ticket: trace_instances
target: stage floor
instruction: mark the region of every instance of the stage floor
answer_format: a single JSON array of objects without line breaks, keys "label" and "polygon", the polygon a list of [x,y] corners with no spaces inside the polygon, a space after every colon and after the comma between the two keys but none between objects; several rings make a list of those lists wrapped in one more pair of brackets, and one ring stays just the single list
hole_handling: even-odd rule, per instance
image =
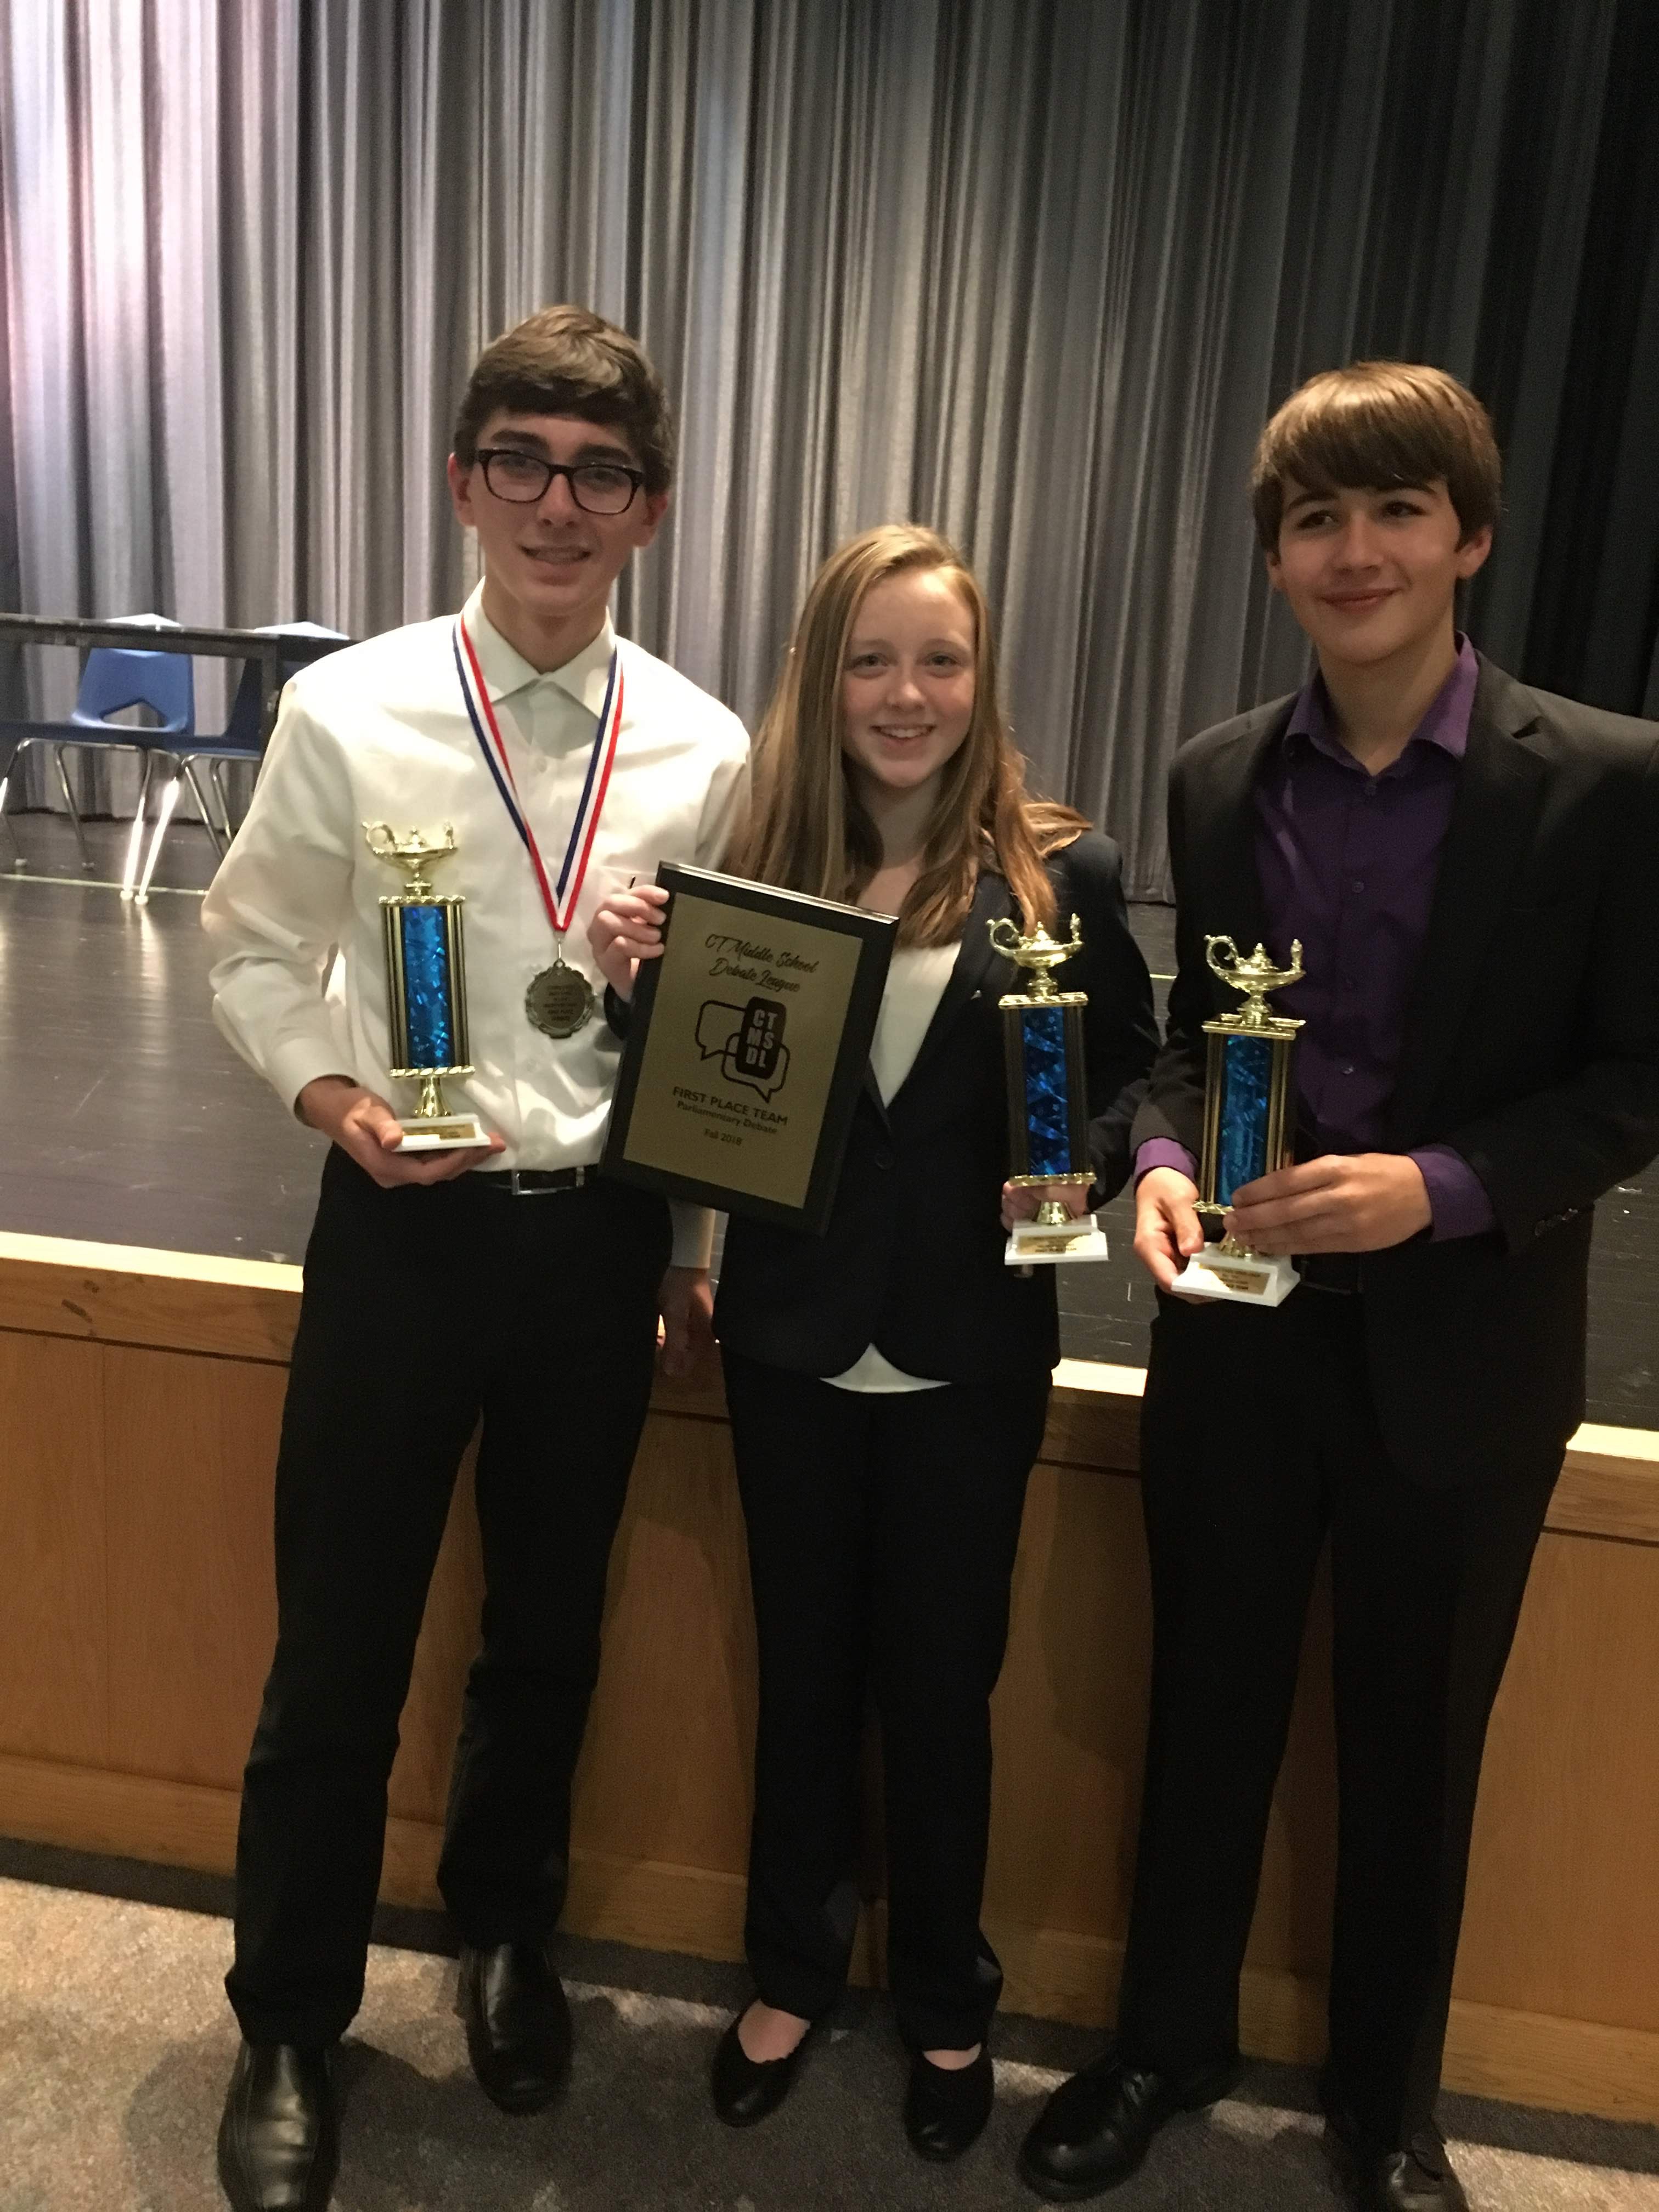
[{"label": "stage floor", "polygon": [[[175,822],[148,908],[123,907],[117,892],[125,825],[88,824],[98,880],[82,880],[70,830],[62,817],[33,813],[14,818],[30,868],[13,874],[9,850],[0,851],[0,1067],[4,1067],[7,1140],[0,1149],[0,1230],[292,1262],[301,1259],[324,1148],[321,1139],[293,1121],[217,1032],[210,1012],[198,896],[213,872],[211,844],[199,825]],[[1589,1420],[1659,1429],[1659,1167],[1601,1200],[1590,1265]],[[1120,1198],[1102,1216],[1113,1249],[1107,1262],[1060,1270],[1063,1348],[1067,1357],[1144,1366],[1153,1297],[1130,1250],[1130,1207]],[[1167,978],[1172,962],[1171,911],[1150,905],[1131,912],[1154,975]]]}]

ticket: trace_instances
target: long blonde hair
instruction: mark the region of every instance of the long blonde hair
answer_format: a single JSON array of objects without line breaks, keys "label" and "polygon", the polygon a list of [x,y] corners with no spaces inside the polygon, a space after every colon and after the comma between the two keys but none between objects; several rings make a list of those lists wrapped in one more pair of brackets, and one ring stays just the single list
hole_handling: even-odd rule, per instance
[{"label": "long blonde hair", "polygon": [[924,838],[921,870],[901,908],[898,942],[916,946],[950,943],[962,933],[981,867],[990,866],[1005,877],[1030,928],[1055,921],[1055,899],[1042,860],[1091,825],[1080,813],[1026,793],[1024,760],[1013,744],[1001,708],[989,611],[971,570],[947,540],[927,528],[896,523],[871,530],[843,544],[823,563],[807,593],[786,662],[756,742],[748,817],[735,836],[726,863],[733,873],[843,902],[854,902],[883,860],[880,835],[848,775],[842,744],[842,681],[850,635],[859,609],[872,586],[902,572],[939,572],[959,594],[975,627],[975,701],[967,737],[944,769],[938,799]]}]

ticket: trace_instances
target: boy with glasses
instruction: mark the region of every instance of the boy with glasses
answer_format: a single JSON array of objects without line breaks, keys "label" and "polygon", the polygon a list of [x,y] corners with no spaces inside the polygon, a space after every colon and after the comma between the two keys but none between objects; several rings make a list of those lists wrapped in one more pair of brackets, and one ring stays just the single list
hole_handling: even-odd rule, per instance
[{"label": "boy with glasses", "polygon": [[[235,1959],[226,1985],[245,2035],[220,2130],[220,2176],[238,2212],[321,2212],[337,2156],[329,2055],[360,2004],[399,1715],[459,1460],[482,1417],[476,1489],[486,1588],[482,1649],[468,1683],[438,1881],[462,1939],[459,2002],[474,2072],[504,2111],[532,2112],[551,2099],[569,2063],[570,2018],[545,1949],[567,1888],[571,1782],[596,1674],[607,1561],[650,1391],[659,1310],[673,1370],[708,1337],[709,1216],[595,1176],[618,1051],[588,976],[586,925],[604,892],[668,859],[715,864],[744,787],[748,741],[735,716],[611,628],[608,597],[624,564],[653,538],[669,501],[672,428],[660,383],[634,340],[586,311],[559,306],[531,317],[483,354],[462,398],[447,472],[457,518],[478,534],[484,575],[459,617],[412,625],[345,650],[291,682],[251,811],[205,901],[216,1018],[299,1117],[331,1139],[307,1265],[276,1473],[277,1645],[245,1778],[238,1850]],[[405,1151],[396,1113],[380,899],[399,887],[364,830],[455,839],[438,890],[464,894],[470,1060],[465,1100],[489,1133],[488,1149]],[[343,956],[343,996],[323,989],[337,951]]]},{"label": "boy with glasses", "polygon": [[[1115,2048],[1054,2094],[1022,2151],[1022,2174],[1046,2198],[1076,2202],[1128,2177],[1164,2119],[1219,2097],[1237,2076],[1238,1984],[1317,1557],[1331,1541],[1340,1826],[1323,2100],[1330,2147],[1367,2212],[1468,2212],[1434,2120],[1484,1737],[1564,1449],[1583,1413],[1586,1271],[1594,1201],[1659,1150],[1659,938],[1647,910],[1659,831],[1659,728],[1521,686],[1455,633],[1455,590],[1485,562],[1498,511],[1499,459],[1484,409],[1437,368],[1369,362],[1313,378],[1271,420],[1257,449],[1252,500],[1269,574],[1312,641],[1318,668],[1304,690],[1200,734],[1176,757],[1169,795],[1179,963],[1164,1047],[1136,1125],[1137,1250],[1160,1290],[1144,1404],[1141,1471],[1154,1602],[1154,1674],[1138,1863]],[[1233,994],[1206,968],[1204,936],[1224,933],[1284,962],[1299,938],[1306,975],[1274,1002],[1299,1018],[1297,1164],[1237,1190],[1228,1225],[1255,1252],[1296,1255],[1302,1280],[1276,1310],[1183,1298],[1175,1277],[1206,1241],[1195,1208],[1208,1021]]]}]

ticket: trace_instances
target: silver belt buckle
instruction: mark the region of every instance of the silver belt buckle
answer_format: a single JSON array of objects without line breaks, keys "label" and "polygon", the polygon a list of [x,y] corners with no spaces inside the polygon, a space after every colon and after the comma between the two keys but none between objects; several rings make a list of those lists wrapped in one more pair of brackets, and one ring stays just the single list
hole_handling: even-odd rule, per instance
[{"label": "silver belt buckle", "polygon": [[567,1183],[539,1187],[526,1179],[532,1176],[548,1171],[513,1170],[507,1171],[509,1194],[515,1198],[534,1198],[562,1194],[565,1191],[583,1188],[592,1171],[586,1164],[565,1171],[573,1178]]}]

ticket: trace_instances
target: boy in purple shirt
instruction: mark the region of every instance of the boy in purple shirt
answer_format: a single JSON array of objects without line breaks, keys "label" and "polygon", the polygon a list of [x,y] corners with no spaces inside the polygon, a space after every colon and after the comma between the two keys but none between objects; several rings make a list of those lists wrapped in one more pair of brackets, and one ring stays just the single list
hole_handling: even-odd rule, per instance
[{"label": "boy in purple shirt", "polygon": [[[1133,2172],[1163,2119],[1221,2095],[1237,2074],[1237,1989],[1316,1560],[1330,1538],[1340,1820],[1323,2100],[1330,2145],[1366,2212],[1468,2212],[1434,2118],[1483,1742],[1549,1497],[1583,1404],[1585,1279],[1594,1200],[1659,1152],[1659,939],[1641,911],[1659,837],[1659,728],[1523,688],[1480,657],[1454,629],[1455,589],[1485,562],[1499,507],[1499,461],[1485,410],[1443,371],[1374,362],[1315,377],[1279,410],[1259,443],[1251,494],[1269,574],[1314,643],[1319,668],[1304,691],[1200,734],[1176,757],[1169,795],[1178,963],[1164,1045],[1136,1124],[1137,1251],[1159,1287],[1142,1424],[1143,1488],[1154,1602],[1154,1662],[1145,1795],[1116,2044],[1051,2098],[1020,2154],[1026,2181],[1057,2202],[1088,2197]],[[1230,1008],[1203,956],[1206,932],[1285,957],[1299,937],[1306,974],[1275,1003],[1299,1018],[1296,1164],[1237,1191],[1229,1226],[1255,1252],[1295,1255],[1302,1282],[1275,1310],[1172,1296],[1176,1274],[1204,1243],[1194,1179],[1202,1131],[1206,1020]]]}]

